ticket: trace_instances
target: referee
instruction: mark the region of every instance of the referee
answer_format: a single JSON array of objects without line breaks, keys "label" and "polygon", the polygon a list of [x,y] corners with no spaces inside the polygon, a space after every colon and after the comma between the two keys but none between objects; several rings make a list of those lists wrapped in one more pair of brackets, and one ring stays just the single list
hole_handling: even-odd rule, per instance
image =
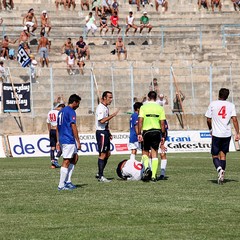
[{"label": "referee", "polygon": [[164,121],[166,120],[164,108],[156,102],[157,97],[157,93],[154,91],[150,91],[148,94],[148,99],[147,103],[143,105],[140,109],[138,123],[138,138],[139,142],[143,142],[142,149],[142,162],[144,166],[145,172],[148,172],[150,168],[149,164],[150,152],[152,159],[152,176],[151,180],[155,183],[157,174],[158,166],[158,151],[160,143],[164,144],[165,138],[165,126]]}]

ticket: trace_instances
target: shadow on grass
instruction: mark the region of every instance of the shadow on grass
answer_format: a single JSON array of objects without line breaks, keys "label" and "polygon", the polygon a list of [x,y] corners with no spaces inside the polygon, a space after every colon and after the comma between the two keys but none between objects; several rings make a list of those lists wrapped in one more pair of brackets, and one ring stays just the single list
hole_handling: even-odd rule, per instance
[{"label": "shadow on grass", "polygon": [[[240,182],[238,180],[232,179],[224,179],[224,183],[233,182]],[[218,181],[216,179],[212,180],[214,179],[210,180],[207,180],[215,184],[218,184]]]},{"label": "shadow on grass", "polygon": [[78,188],[82,188],[89,185],[87,184],[76,184],[75,186]]}]

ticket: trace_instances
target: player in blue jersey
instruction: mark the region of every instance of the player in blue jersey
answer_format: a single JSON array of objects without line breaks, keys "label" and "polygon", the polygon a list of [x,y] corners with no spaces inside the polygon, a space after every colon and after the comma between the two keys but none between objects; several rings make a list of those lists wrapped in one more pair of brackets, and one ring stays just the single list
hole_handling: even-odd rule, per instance
[{"label": "player in blue jersey", "polygon": [[60,171],[60,179],[58,187],[58,190],[71,190],[77,187],[71,183],[71,177],[75,166],[78,160],[78,156],[77,152],[81,149],[80,141],[76,124],[76,113],[75,111],[79,106],[81,99],[81,97],[75,94],[74,94],[69,97],[68,106],[65,107],[59,112],[57,122],[57,138],[58,140],[57,145],[61,145],[63,160],[62,165]]},{"label": "player in blue jersey", "polygon": [[138,134],[137,135],[138,127],[138,116],[140,108],[143,104],[141,102],[137,102],[133,104],[134,112],[131,116],[130,121],[130,133],[129,144],[129,148],[131,151],[130,159],[133,160],[135,160],[136,152],[137,154],[137,149],[139,149]]}]

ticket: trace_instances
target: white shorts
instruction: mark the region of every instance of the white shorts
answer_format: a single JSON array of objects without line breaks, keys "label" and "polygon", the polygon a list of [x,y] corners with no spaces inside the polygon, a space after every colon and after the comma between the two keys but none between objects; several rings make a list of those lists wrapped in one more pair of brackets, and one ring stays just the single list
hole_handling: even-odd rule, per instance
[{"label": "white shorts", "polygon": [[62,144],[61,149],[62,147],[62,153],[63,159],[69,159],[73,158],[76,153],[78,152],[77,149],[76,145],[74,144]]},{"label": "white shorts", "polygon": [[95,32],[97,30],[97,26],[95,24],[91,23],[87,23],[86,26],[88,30],[93,29]]},{"label": "white shorts", "polygon": [[28,26],[32,27],[34,24],[35,23],[29,21],[24,24],[27,26]]},{"label": "white shorts", "polygon": [[129,150],[133,150],[138,149],[140,150],[140,146],[139,142],[135,142],[133,143],[129,143]]}]

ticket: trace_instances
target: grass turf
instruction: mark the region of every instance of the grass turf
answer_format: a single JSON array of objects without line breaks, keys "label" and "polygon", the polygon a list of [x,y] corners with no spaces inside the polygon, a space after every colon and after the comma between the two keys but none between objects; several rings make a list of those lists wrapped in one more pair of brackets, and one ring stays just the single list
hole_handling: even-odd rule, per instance
[{"label": "grass turf", "polygon": [[221,186],[216,183],[217,175],[208,153],[188,153],[168,154],[167,180],[160,181],[156,183],[134,182],[128,182],[119,180],[115,172],[117,162],[129,156],[111,156],[105,171],[105,177],[114,178],[111,183],[99,183],[94,177],[97,171],[97,156],[81,156],[73,174],[73,183],[79,187],[75,190],[58,192],[57,188],[59,177],[59,169],[50,169],[50,164],[48,158],[16,158],[0,159],[0,185],[0,239],[118,239],[127,239],[131,240],[140,239],[240,239],[240,209],[239,198],[240,194],[239,181],[239,152],[228,154],[226,177],[226,183]]}]

